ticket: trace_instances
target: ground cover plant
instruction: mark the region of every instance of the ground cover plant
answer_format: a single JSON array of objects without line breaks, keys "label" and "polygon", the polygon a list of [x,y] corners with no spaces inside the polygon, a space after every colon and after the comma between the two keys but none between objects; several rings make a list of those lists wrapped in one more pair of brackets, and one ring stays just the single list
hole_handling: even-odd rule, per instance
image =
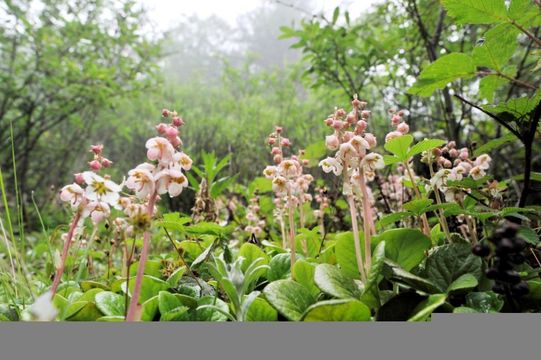
[{"label": "ground cover plant", "polygon": [[[244,142],[243,132],[250,133],[247,153],[221,152],[205,144],[190,145],[190,135],[202,140],[219,130],[216,123],[204,126],[204,114],[172,108],[145,113],[152,125],[110,147],[106,141],[87,146],[86,140],[70,144],[69,155],[78,158],[71,181],[66,175],[46,210],[41,212],[32,191],[30,198],[16,174],[21,158],[25,176],[36,155],[17,141],[25,136],[23,126],[10,119],[6,127],[9,150],[0,170],[2,201],[0,221],[0,321],[428,321],[434,313],[541,312],[541,211],[539,189],[541,94],[538,85],[540,47],[541,3],[528,0],[442,0],[437,12],[422,13],[416,0],[387,2],[357,24],[337,7],[330,19],[323,16],[306,19],[294,28],[282,27],[283,37],[296,39],[293,47],[303,50],[304,79],[315,96],[332,96],[332,102],[306,100],[309,118],[291,108],[272,121],[257,122],[267,102],[249,95],[244,110],[251,118],[234,137]],[[359,43],[361,29],[386,32],[385,9],[394,9],[418,31],[416,40],[427,53],[427,62],[407,64],[414,77],[392,70],[399,60],[371,41]],[[483,35],[470,47],[441,39],[444,30]],[[387,46],[397,46],[403,29],[393,23],[380,40]],[[386,80],[395,100],[391,105],[377,96],[377,81]],[[21,106],[0,113],[1,119],[19,111],[23,119],[28,115],[28,137],[35,123]],[[387,73],[368,78],[382,60],[388,62]],[[220,92],[211,92],[202,110],[219,101]],[[107,104],[107,84],[97,88],[99,100]],[[6,110],[12,100],[23,105],[26,100],[4,95]],[[10,2],[7,8],[19,17],[21,8]],[[50,121],[63,118],[63,110],[50,113]],[[91,72],[88,82],[100,82],[101,76]],[[250,85],[260,90],[261,76]],[[127,122],[136,111],[126,108]],[[14,35],[4,30],[2,42]],[[259,134],[248,128],[266,126]],[[36,229],[30,228],[31,219],[38,219]],[[326,88],[345,93],[336,97]],[[432,119],[424,130],[423,118]],[[125,69],[135,83],[137,77]],[[132,46],[149,46],[136,41]]]}]

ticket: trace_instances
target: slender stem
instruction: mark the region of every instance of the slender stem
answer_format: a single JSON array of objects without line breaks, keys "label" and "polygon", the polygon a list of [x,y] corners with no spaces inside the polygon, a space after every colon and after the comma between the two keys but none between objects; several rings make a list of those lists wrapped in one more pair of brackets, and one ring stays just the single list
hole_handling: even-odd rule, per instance
[{"label": "slender stem", "polygon": [[366,270],[370,269],[371,265],[371,232],[374,227],[371,207],[369,203],[369,198],[364,177],[364,171],[361,166],[361,168],[359,168],[360,178],[359,177],[361,191],[362,195],[363,215],[364,239],[365,253],[365,258]]},{"label": "slender stem", "polygon": [[94,228],[92,232],[89,240],[87,244],[87,248],[86,249],[85,254],[79,266],[76,278],[76,282],[79,282],[82,276],[83,271],[88,262],[89,252],[90,254],[90,249],[93,243],[95,237],[98,230],[98,226],[94,226]]},{"label": "slender stem", "polygon": [[[437,212],[440,223],[445,234],[446,238],[449,243],[451,242],[451,238],[449,229],[448,225],[443,209],[439,209]],[[435,186],[434,185],[433,190],[435,194],[437,204],[440,205],[442,204],[441,196],[439,192],[439,189]],[[429,154],[428,165],[431,178],[434,177],[434,172],[432,166],[432,159],[430,153]]]},{"label": "slender stem", "polygon": [[[421,199],[422,197],[414,178],[413,173],[407,161],[405,161],[404,164],[405,168],[412,183],[413,188],[416,195],[418,199]],[[430,236],[430,230],[428,222],[426,215],[426,213],[425,213],[421,215],[421,217],[424,235]]]},{"label": "slender stem", "polygon": [[283,217],[283,213],[284,212],[280,211],[280,220],[279,218],[280,223],[282,239],[282,245],[284,249],[287,249],[287,238],[286,234],[285,223]]},{"label": "slender stem", "polygon": [[353,237],[355,248],[355,253],[357,262],[357,266],[363,282],[364,284],[366,281],[366,276],[362,256],[359,233],[357,218],[357,213],[354,202],[353,195],[348,195],[347,200],[348,198],[348,203],[350,211],[352,225]]},{"label": "slender stem", "polygon": [[68,232],[66,240],[64,244],[63,251],[61,258],[61,263],[56,272],[51,290],[51,298],[55,295],[65,269],[65,264],[69,251],[72,242],[73,236],[81,215],[80,211],[77,211],[73,219]]},{"label": "slender stem", "polygon": [[292,271],[295,263],[296,255],[296,251],[294,221],[294,216],[293,197],[289,188],[288,193],[288,198],[289,196],[288,202],[289,214],[288,212],[289,220],[289,233],[290,231],[289,237],[291,254],[291,274],[293,280],[294,278],[293,271]]},{"label": "slender stem", "polygon": [[[139,307],[138,303],[143,279],[145,266],[150,246],[150,242],[151,234],[150,230],[145,230],[143,238],[143,248],[142,248],[135,281],[134,290],[131,298],[129,307],[126,318],[126,321],[135,321],[138,311]],[[152,218],[154,210],[154,205],[157,197],[157,193],[155,191],[151,196],[148,203],[147,212],[150,216]]]}]

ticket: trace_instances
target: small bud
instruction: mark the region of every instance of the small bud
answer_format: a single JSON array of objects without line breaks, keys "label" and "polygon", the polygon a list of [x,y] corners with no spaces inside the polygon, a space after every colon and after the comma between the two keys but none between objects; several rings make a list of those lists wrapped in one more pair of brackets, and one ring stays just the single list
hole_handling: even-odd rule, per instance
[{"label": "small bud", "polygon": [[170,113],[171,112],[167,109],[163,109],[162,112],[162,116],[166,118],[169,117]]},{"label": "small bud", "polygon": [[273,147],[271,151],[271,154],[274,155],[280,155],[282,152],[279,147]]},{"label": "small bud", "polygon": [[172,118],[172,125],[178,127],[185,125],[183,119],[177,116],[176,116]]},{"label": "small bud", "polygon": [[82,185],[84,183],[84,179],[82,173],[78,173],[74,174],[74,180],[77,184]]},{"label": "small bud", "polygon": [[280,154],[276,154],[273,158],[274,163],[276,164],[280,164],[282,161],[282,156]]},{"label": "small bud", "polygon": [[97,155],[101,154],[104,146],[101,144],[97,144],[95,145],[91,145],[90,153],[91,152],[92,152]]},{"label": "small bud", "polygon": [[269,137],[267,141],[268,144],[270,145],[274,145],[276,143],[276,139],[272,137]]},{"label": "small bud", "polygon": [[175,138],[178,134],[178,129],[172,126],[168,126],[165,131],[165,133],[166,137],[171,138]]},{"label": "small bud", "polygon": [[106,168],[111,167],[113,163],[112,161],[106,158],[103,158],[101,162],[102,166]]},{"label": "small bud", "polygon": [[371,112],[367,110],[363,110],[361,113],[361,117],[364,119],[368,119],[370,117],[371,113]]},{"label": "small bud", "polygon": [[406,122],[401,122],[397,127],[397,131],[398,131],[403,134],[407,134],[409,131],[409,127]]},{"label": "small bud", "polygon": [[93,160],[88,163],[88,164],[91,170],[94,171],[98,171],[100,170],[102,166],[100,162],[97,160]]},{"label": "small bud", "polygon": [[323,122],[328,126],[332,126],[334,121],[332,118],[328,118]]},{"label": "small bud", "polygon": [[164,134],[166,130],[168,127],[168,125],[164,123],[161,123],[159,124],[155,127],[158,133],[160,134]]},{"label": "small bud", "polygon": [[278,126],[275,128],[275,130],[277,134],[281,134],[283,132],[283,128]]},{"label": "small bud", "polygon": [[281,141],[281,145],[285,147],[289,147],[291,144],[289,139],[287,138],[283,138]]}]

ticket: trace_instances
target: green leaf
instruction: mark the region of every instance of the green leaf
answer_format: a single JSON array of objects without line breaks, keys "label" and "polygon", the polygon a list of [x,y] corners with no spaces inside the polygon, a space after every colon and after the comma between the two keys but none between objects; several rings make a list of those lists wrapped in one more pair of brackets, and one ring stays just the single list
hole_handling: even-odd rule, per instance
[{"label": "green leaf", "polygon": [[415,310],[414,309],[415,314],[408,320],[413,322],[418,321],[426,321],[431,314],[439,307],[445,303],[446,298],[446,294],[433,294],[435,295],[430,295],[428,299],[419,304]]},{"label": "green leaf", "polygon": [[257,190],[259,194],[267,193],[272,191],[272,180],[264,177],[257,177],[250,183],[249,188],[249,193],[252,194]]},{"label": "green leaf", "polygon": [[293,269],[293,273],[295,280],[310,290],[310,291],[313,296],[317,296],[320,292],[319,288],[316,285],[314,279],[315,270],[316,266],[303,259],[300,259],[295,262]]},{"label": "green leaf", "polygon": [[124,322],[125,320],[124,316],[121,316],[118,315],[114,316],[103,316],[97,319],[96,320],[96,321],[101,322]]},{"label": "green leaf", "polygon": [[65,320],[72,321],[93,321],[103,316],[103,315],[97,307],[95,303],[90,301],[76,301],[68,305],[66,312]]},{"label": "green leaf", "polygon": [[372,255],[372,263],[370,269],[368,273],[367,280],[364,291],[369,292],[373,288],[377,288],[378,280],[383,268],[385,258],[385,254],[386,242],[382,241],[378,243]]},{"label": "green leaf", "polygon": [[509,18],[515,20],[525,28],[537,26],[541,25],[541,13],[537,7],[532,3],[532,0],[512,0],[508,10],[508,14]]},{"label": "green leaf", "polygon": [[99,288],[105,290],[110,290],[108,286],[105,284],[99,282],[87,280],[86,281],[82,281],[80,282],[80,286],[84,293],[94,288]]},{"label": "green leaf", "polygon": [[108,291],[104,291],[96,294],[95,299],[96,305],[101,312],[107,316],[124,316],[125,312],[125,297],[115,293]]},{"label": "green leaf", "polygon": [[490,140],[477,148],[475,150],[473,154],[476,157],[482,154],[487,153],[502,146],[506,144],[517,140],[516,136],[514,134],[510,133],[501,137]]},{"label": "green leaf", "polygon": [[176,288],[178,285],[180,281],[186,270],[186,266],[182,266],[178,268],[169,276],[170,277],[166,280],[167,282],[171,288]]},{"label": "green leaf", "polygon": [[398,294],[387,301],[377,310],[376,321],[407,321],[414,314],[413,312],[421,302],[428,298],[427,296],[423,296],[414,291],[403,291]]},{"label": "green leaf", "polygon": [[336,22],[338,18],[340,13],[340,9],[339,7],[335,7],[334,12],[333,10],[332,23],[333,25],[337,23]]},{"label": "green leaf", "polygon": [[493,113],[502,114],[506,113],[516,119],[522,119],[534,110],[541,100],[541,90],[537,90],[534,95],[530,96],[531,97],[525,96],[510,99],[506,102],[499,103],[498,105],[492,106],[485,106],[484,109]]},{"label": "green leaf", "polygon": [[486,24],[499,23],[507,20],[507,11],[504,0],[442,0],[443,5],[451,17],[454,17],[457,22],[461,24]]},{"label": "green leaf", "polygon": [[499,76],[495,75],[488,75],[481,78],[479,85],[479,93],[481,97],[485,99],[490,103],[494,103],[494,94],[496,90],[507,83],[508,83],[508,80]]},{"label": "green leaf", "polygon": [[277,321],[278,315],[277,311],[262,297],[258,297],[251,303],[246,314],[246,321]]},{"label": "green leaf", "polygon": [[[299,234],[296,235],[295,239],[296,243],[297,251],[301,253],[306,257],[316,257],[319,253],[320,248],[321,244],[320,236],[318,227],[315,227],[311,230],[302,228],[298,230]],[[304,248],[306,245],[306,254]]]},{"label": "green leaf", "polygon": [[410,158],[425,151],[433,150],[434,149],[446,143],[448,141],[437,139],[423,139],[423,140],[417,143],[413,146],[411,148],[407,155],[408,158]]},{"label": "green leaf", "polygon": [[[160,291],[168,289],[169,285],[164,281],[160,279],[153,277],[149,275],[145,275],[142,280],[141,291],[139,299],[140,304],[157,295]],[[129,287],[129,293],[131,297],[131,295],[135,286],[135,277],[130,278]],[[125,292],[126,283],[124,283],[122,287]]]},{"label": "green leaf", "polygon": [[412,288],[428,294],[439,293],[440,291],[436,285],[429,280],[426,279],[413,274],[403,269],[397,264],[390,260],[386,259],[384,266],[384,273],[387,278],[392,281],[408,286]]},{"label": "green leaf", "polygon": [[415,199],[411,201],[404,204],[403,207],[404,209],[412,212],[416,215],[418,216],[428,211],[427,209],[431,204],[432,206],[433,200],[431,199],[426,198],[423,198],[419,199]]},{"label": "green leaf", "polygon": [[159,301],[159,296],[157,295],[155,296],[154,296],[142,303],[142,307],[141,318],[142,321],[153,321],[158,313]]},{"label": "green leaf", "polygon": [[361,294],[361,289],[353,279],[346,276],[335,266],[328,264],[319,264],[315,270],[314,278],[316,285],[324,292],[339,299],[348,298],[359,298]]},{"label": "green leaf", "polygon": [[353,321],[370,321],[371,317],[371,312],[368,306],[358,300],[346,299],[347,300],[342,299],[340,300],[328,300],[319,302],[309,307],[303,317],[303,321],[310,322],[338,321],[342,322]]},{"label": "green leaf", "polygon": [[399,162],[403,162],[408,160],[408,154],[410,146],[413,142],[413,135],[406,134],[392,139],[384,144],[384,148],[388,151],[395,155]]},{"label": "green leaf", "polygon": [[[413,95],[424,96],[430,96],[435,90],[444,88],[450,82],[463,78],[472,78],[476,73],[476,65],[472,58],[468,55],[460,53],[453,53],[442,56],[423,70],[416,82],[407,92]],[[493,0],[484,0],[488,2]]]},{"label": "green leaf", "polygon": [[207,305],[212,305],[217,308],[221,310],[221,312],[210,308],[198,308],[196,311],[196,317],[195,315],[197,321],[207,321],[220,322],[227,321],[228,317],[223,313],[229,313],[229,307],[227,303],[220,299],[213,296],[203,296],[198,301],[198,306]]},{"label": "green leaf", "polygon": [[[336,261],[345,276],[356,279],[360,278],[360,274],[357,266],[357,262],[355,253],[355,249],[354,240],[352,232],[344,232],[336,235],[336,242],[335,249]],[[364,258],[364,236],[361,231],[359,235],[360,241],[361,252]]]},{"label": "green leaf", "polygon": [[540,241],[538,234],[532,229],[529,227],[525,226],[521,226],[518,231],[518,235],[528,243],[532,245],[537,246],[537,245]]},{"label": "green leaf", "polygon": [[389,229],[377,237],[382,241],[385,241],[385,253],[387,258],[395,262],[407,271],[409,271],[418,265],[425,257],[425,253],[431,246],[431,240],[421,232],[415,229],[402,228],[400,229]]},{"label": "green leaf", "polygon": [[161,315],[160,317],[160,321],[177,321],[182,320],[186,318],[186,313],[189,309],[188,307],[183,305],[179,298],[172,294],[166,291],[160,291],[158,298],[158,308]]},{"label": "green leaf", "polygon": [[244,273],[248,267],[256,260],[259,258],[263,259],[260,265],[265,265],[269,263],[268,255],[260,248],[254,244],[248,243],[244,243],[241,247],[239,251],[239,256],[241,256],[245,259],[242,264],[241,268]]},{"label": "green leaf", "polygon": [[290,267],[290,254],[286,253],[282,253],[277,255],[273,257],[269,263],[269,268],[267,272],[267,278],[269,281],[273,281],[281,279],[285,279],[289,275],[291,270]]},{"label": "green leaf", "polygon": [[498,71],[499,72],[503,72],[503,68],[509,61],[515,52],[518,44],[517,42],[518,30],[513,26],[509,24],[499,24],[485,33],[484,38],[484,42],[473,49],[472,55],[475,61],[478,66],[484,66]]},{"label": "green leaf", "polygon": [[452,282],[447,289],[447,293],[454,291],[460,290],[469,289],[476,287],[478,284],[478,280],[472,275],[468,273],[462,275],[457,279]]},{"label": "green leaf", "polygon": [[466,305],[469,307],[474,309],[479,312],[484,313],[498,312],[503,308],[504,302],[499,295],[491,291],[487,292],[472,292],[466,295]]},{"label": "green leaf", "polygon": [[268,302],[279,312],[288,319],[294,321],[300,321],[304,312],[308,309],[309,306],[315,303],[315,300],[308,290],[302,285],[292,280],[278,280],[267,285],[263,291],[264,294]]},{"label": "green leaf", "polygon": [[393,213],[385,215],[378,221],[376,223],[376,228],[381,229],[389,225],[399,221],[406,217],[413,215],[409,212],[393,212]]},{"label": "green leaf", "polygon": [[465,274],[471,274],[475,279],[479,280],[482,273],[482,262],[480,258],[472,254],[470,244],[453,244],[445,245],[435,248],[426,260],[425,269],[423,273],[425,277],[432,281],[442,292],[446,291],[453,282]]},{"label": "green leaf", "polygon": [[196,267],[201,264],[205,262],[208,258],[214,247],[214,242],[213,242],[192,262],[191,266],[192,268]]}]

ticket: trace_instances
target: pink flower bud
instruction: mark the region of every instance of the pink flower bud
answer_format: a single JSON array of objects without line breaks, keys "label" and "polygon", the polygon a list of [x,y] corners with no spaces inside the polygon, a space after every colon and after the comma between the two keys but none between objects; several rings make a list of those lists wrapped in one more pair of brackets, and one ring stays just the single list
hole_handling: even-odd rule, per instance
[{"label": "pink flower bud", "polygon": [[168,126],[165,131],[166,138],[167,137],[171,139],[171,138],[175,138],[178,134],[178,129],[172,126]]},{"label": "pink flower bud", "polygon": [[78,173],[74,174],[74,180],[77,184],[82,185],[84,183],[84,179],[82,173]]},{"label": "pink flower bud", "polygon": [[303,166],[308,166],[309,164],[309,160],[308,159],[304,159],[302,162],[303,164]]},{"label": "pink flower bud", "polygon": [[358,108],[360,106],[361,102],[358,98],[354,98],[351,103],[353,107]]},{"label": "pink flower bud", "polygon": [[355,133],[350,131],[346,132],[345,132],[343,136],[343,142],[349,142],[355,135]]},{"label": "pink flower bud", "polygon": [[370,116],[371,112],[367,110],[363,110],[361,113],[361,117],[364,119],[368,119]]},{"label": "pink flower bud", "polygon": [[166,130],[168,127],[168,125],[164,123],[161,123],[156,126],[157,133],[158,132],[160,134],[164,134]]},{"label": "pink flower bud", "polygon": [[374,135],[370,133],[366,133],[364,136],[364,138],[368,143],[370,146],[370,148],[374,148],[377,144],[377,140],[375,136]]},{"label": "pink flower bud", "polygon": [[291,144],[289,139],[287,138],[283,138],[281,141],[281,145],[285,147],[289,147]]},{"label": "pink flower bud", "polygon": [[88,163],[88,164],[90,168],[92,171],[96,171],[100,170],[102,166],[101,163],[97,160],[93,160]]},{"label": "pink flower bud", "polygon": [[167,109],[163,109],[162,112],[162,116],[166,118],[170,115],[170,111]]},{"label": "pink flower bud", "polygon": [[332,126],[334,121],[332,118],[328,118],[323,122],[328,126]]},{"label": "pink flower bud", "polygon": [[445,159],[443,163],[443,167],[447,168],[451,168],[452,166],[452,164],[450,160],[446,159]]},{"label": "pink flower bud", "polygon": [[395,138],[404,135],[401,132],[397,131],[393,131],[389,133],[388,133],[385,138],[385,142],[387,142]]},{"label": "pink flower bud", "polygon": [[334,120],[332,126],[334,129],[339,130],[344,128],[346,123],[342,121],[338,120]]},{"label": "pink flower bud", "polygon": [[397,127],[397,131],[398,131],[403,134],[407,134],[409,131],[409,127],[406,122],[401,122]]},{"label": "pink flower bud", "polygon": [[468,159],[469,155],[469,153],[467,149],[461,149],[459,156],[459,157],[461,160],[465,160]]},{"label": "pink flower bud", "polygon": [[456,142],[454,141],[450,141],[447,145],[448,148],[451,149],[455,148],[456,146]]},{"label": "pink flower bud", "polygon": [[396,126],[402,121],[402,117],[400,115],[396,114],[394,115],[393,115],[391,120],[392,124],[392,125]]},{"label": "pink flower bud", "polygon": [[457,158],[459,154],[459,151],[457,149],[453,148],[449,150],[449,154],[451,158]]},{"label": "pink flower bud", "polygon": [[283,130],[283,128],[278,126],[276,126],[275,129],[276,133],[281,134]]},{"label": "pink flower bud", "polygon": [[92,152],[97,155],[101,154],[104,146],[101,144],[97,144],[95,145],[91,145],[90,153],[91,152]]},{"label": "pink flower bud", "polygon": [[338,149],[338,148],[340,144],[338,137],[335,135],[328,135],[330,136],[326,136],[326,145],[328,149],[333,151]]},{"label": "pink flower bud", "polygon": [[367,127],[367,122],[364,120],[359,120],[356,125],[356,127],[362,134]]},{"label": "pink flower bud", "polygon": [[404,117],[402,116],[406,115],[406,111],[404,110],[399,110],[397,114],[401,117]]},{"label": "pink flower bud", "polygon": [[280,155],[282,152],[279,147],[273,147],[271,151],[271,154],[274,155]]},{"label": "pink flower bud", "polygon": [[276,139],[272,137],[269,137],[267,142],[268,142],[269,145],[274,145],[276,143]]},{"label": "pink flower bud", "polygon": [[176,116],[172,118],[172,125],[178,127],[185,125],[183,119],[177,116]]},{"label": "pink flower bud", "polygon": [[365,109],[367,105],[367,102],[363,101],[361,101],[360,104],[360,109]]},{"label": "pink flower bud", "polygon": [[101,162],[101,163],[103,167],[107,168],[111,166],[112,166],[113,162],[110,160],[106,158],[103,158]]},{"label": "pink flower bud", "polygon": [[177,136],[177,137],[170,139],[169,140],[173,147],[177,147],[182,146],[183,143],[181,139]]},{"label": "pink flower bud", "polygon": [[345,110],[343,109],[338,109],[335,114],[337,116],[335,117],[341,118],[345,116],[346,114]]},{"label": "pink flower bud", "polygon": [[273,159],[274,163],[276,164],[280,164],[282,161],[282,156],[278,154],[274,156]]},{"label": "pink flower bud", "polygon": [[356,119],[355,115],[354,113],[350,113],[347,115],[346,122],[349,124],[354,124]]}]

